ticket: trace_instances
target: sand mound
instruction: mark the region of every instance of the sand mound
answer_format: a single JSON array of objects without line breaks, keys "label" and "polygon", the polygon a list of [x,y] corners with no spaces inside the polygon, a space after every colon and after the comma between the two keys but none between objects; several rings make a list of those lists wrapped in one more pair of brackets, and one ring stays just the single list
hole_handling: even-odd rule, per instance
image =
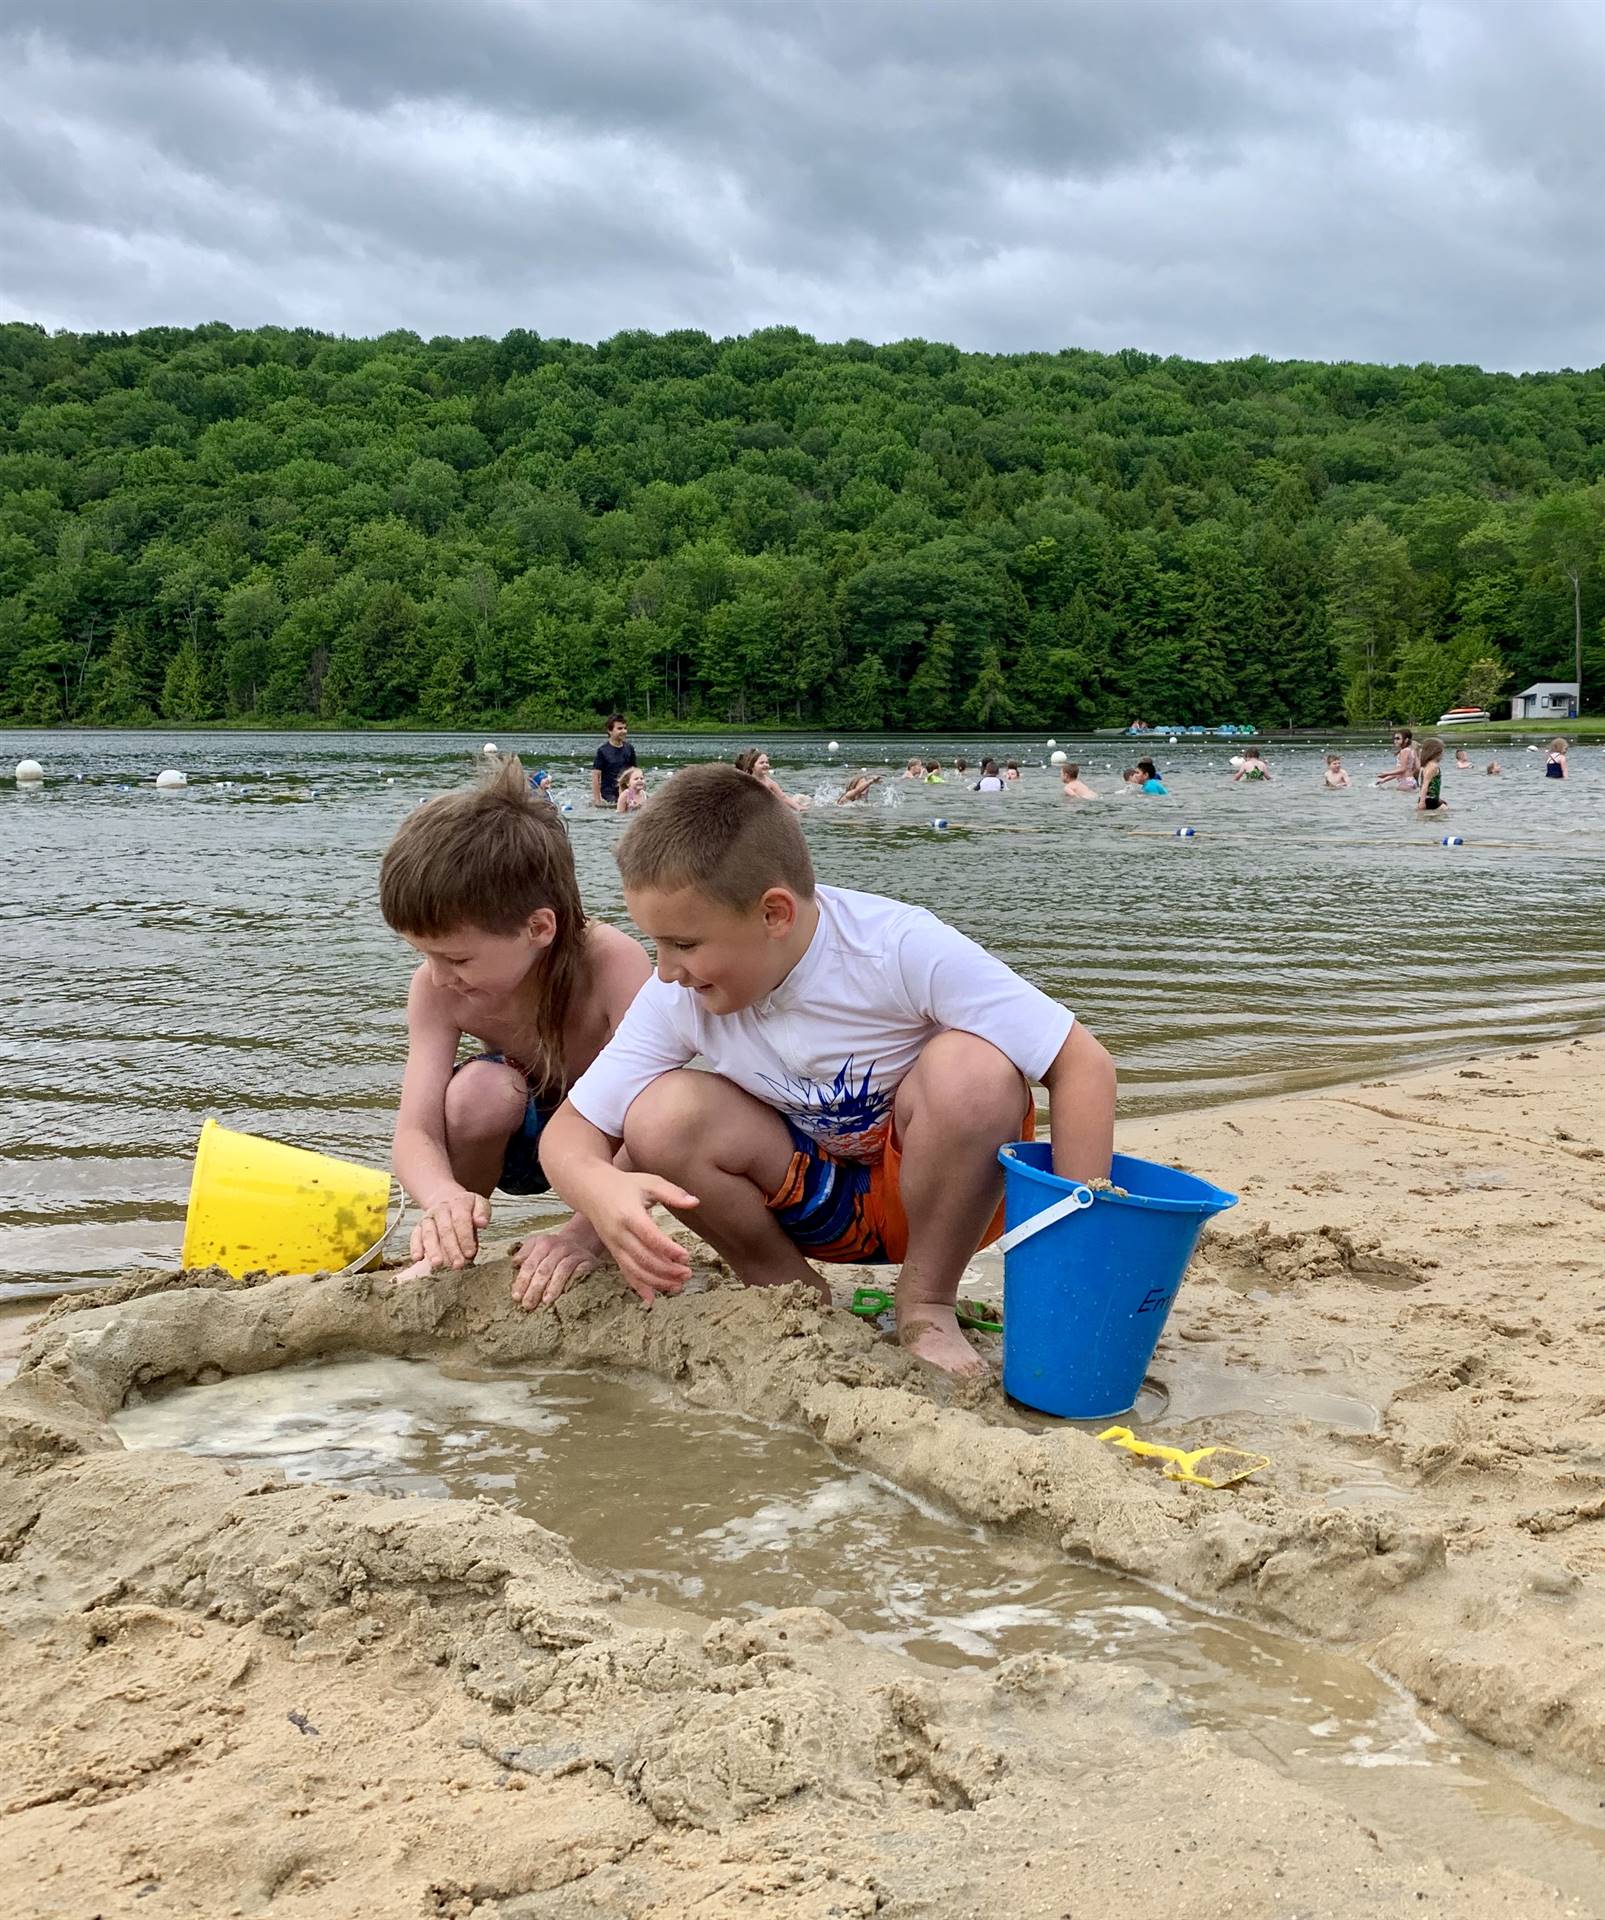
[{"label": "sand mound", "polygon": [[[1406,1088],[1346,1109],[1340,1125],[1290,1127],[1286,1103],[1188,1123],[1153,1123],[1122,1143],[1203,1167],[1278,1166],[1185,1288],[1158,1362],[1177,1435],[1261,1447],[1274,1470],[1225,1496],[1174,1485],[1077,1431],[1021,1418],[989,1382],[946,1393],[873,1329],[792,1290],[752,1294],[722,1282],[645,1312],[600,1273],[536,1317],[510,1307],[506,1263],[414,1281],[383,1274],[236,1284],[202,1273],[59,1314],[35,1335],[0,1403],[0,1790],[12,1913],[227,1915],[294,1899],[306,1914],[669,1915],[1074,1912],[1139,1902],[1174,1915],[1271,1912],[1513,1914],[1584,1911],[1516,1876],[1463,1878],[1192,1728],[1160,1685],[1132,1671],[1033,1657],[935,1683],[811,1610],[712,1624],[633,1601],[539,1525],[486,1502],[425,1502],[300,1485],[215,1460],[122,1451],[105,1417],[140,1394],[346,1351],[649,1370],[690,1398],[803,1425],[841,1454],[978,1521],[1008,1527],[1366,1655],[1491,1739],[1589,1773],[1605,1770],[1605,1532],[1605,1402],[1597,1388],[1597,1333],[1605,1326],[1590,1168],[1576,1157],[1605,1112],[1593,1083],[1544,1118],[1568,1137],[1502,1134],[1492,1153],[1521,1176],[1500,1189],[1458,1181],[1458,1144],[1423,1124]],[[1416,1159],[1445,1191],[1428,1207],[1374,1177]],[[1528,1187],[1541,1179],[1548,1228],[1535,1256]]]}]

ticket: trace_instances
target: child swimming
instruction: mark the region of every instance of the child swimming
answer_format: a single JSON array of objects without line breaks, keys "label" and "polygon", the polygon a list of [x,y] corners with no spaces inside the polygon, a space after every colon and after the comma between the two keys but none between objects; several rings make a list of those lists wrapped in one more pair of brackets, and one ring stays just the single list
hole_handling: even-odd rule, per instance
[{"label": "child swimming", "polygon": [[916,756],[908,760],[902,778],[911,781],[918,781],[925,779],[926,769],[924,761]]},{"label": "child swimming", "polygon": [[745,751],[737,756],[734,763],[737,769],[756,779],[780,800],[797,811],[805,810],[812,803],[809,795],[788,793],[772,775],[769,755],[764,749],[753,748]]},{"label": "child swimming", "polygon": [[1457,770],[1471,771],[1471,762],[1466,748],[1462,745],[1456,747],[1454,763]]},{"label": "child swimming", "polygon": [[616,811],[620,813],[632,813],[638,810],[647,798],[646,774],[638,765],[629,769],[620,783]]},{"label": "child swimming", "polygon": [[862,770],[857,774],[850,777],[843,791],[837,798],[836,805],[850,804],[864,800],[870,790],[885,778],[882,774],[869,775],[867,770]]},{"label": "child swimming", "polygon": [[1343,767],[1340,756],[1336,754],[1327,754],[1323,786],[1328,789],[1348,789],[1351,784],[1349,775]]},{"label": "child swimming", "polygon": [[1252,782],[1263,782],[1272,779],[1270,771],[1259,748],[1251,746],[1247,748],[1232,776],[1233,783],[1245,780]]},{"label": "child swimming", "polygon": [[1137,770],[1142,777],[1140,791],[1145,794],[1154,795],[1164,795],[1169,792],[1160,779],[1155,762],[1150,758],[1144,757],[1136,763]]},{"label": "child swimming", "polygon": [[986,758],[982,762],[980,779],[974,784],[973,790],[979,792],[1002,792],[1004,787],[1004,781],[999,771],[998,763],[994,759]]},{"label": "child swimming", "polygon": [[1544,768],[1545,778],[1565,780],[1568,776],[1567,760],[1568,742],[1564,738],[1556,737],[1549,742]]},{"label": "child swimming", "polygon": [[1080,767],[1078,763],[1066,763],[1060,767],[1061,789],[1062,795],[1067,798],[1088,799],[1097,798],[1096,792],[1080,778]]}]

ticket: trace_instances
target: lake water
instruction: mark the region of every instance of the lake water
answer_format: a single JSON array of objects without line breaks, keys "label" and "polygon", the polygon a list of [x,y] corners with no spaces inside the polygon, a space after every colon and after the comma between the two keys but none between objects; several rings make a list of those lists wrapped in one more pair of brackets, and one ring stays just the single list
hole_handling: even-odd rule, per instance
[{"label": "lake water", "polygon": [[[816,809],[806,824],[821,880],[908,897],[938,912],[1079,1012],[1118,1057],[1124,1112],[1151,1112],[1363,1077],[1508,1043],[1555,1041],[1605,1025],[1605,748],[1584,745],[1565,784],[1543,780],[1541,755],[1501,739],[1504,778],[1447,773],[1448,822],[1369,782],[1387,759],[1384,743],[1349,756],[1354,790],[1323,793],[1319,746],[1271,748],[1272,784],[1232,786],[1225,742],[1150,743],[1171,788],[1165,799],[1120,793],[1126,740],[1063,741],[1103,799],[1064,803],[1041,741],[852,740],[832,756],[823,738],[773,741],[777,774],[793,789],[831,798],[845,768],[866,764],[888,777],[862,807]],[[202,1117],[382,1165],[401,1074],[409,952],[378,918],[375,874],[387,837],[417,801],[474,777],[482,735],[0,733],[0,770],[29,755],[47,767],[42,791],[0,789],[0,1074],[0,1297],[103,1278],[134,1262],[172,1263],[179,1247],[191,1152]],[[518,735],[500,742],[556,774],[588,907],[627,926],[611,854],[622,820],[587,808],[591,738]],[[1020,787],[1000,796],[895,781],[907,752],[980,755],[981,746],[1026,765]],[[736,742],[653,736],[636,742],[649,773],[736,751]],[[188,789],[162,794],[150,782],[167,765],[188,771]],[[498,1205],[498,1227],[527,1218]]]}]

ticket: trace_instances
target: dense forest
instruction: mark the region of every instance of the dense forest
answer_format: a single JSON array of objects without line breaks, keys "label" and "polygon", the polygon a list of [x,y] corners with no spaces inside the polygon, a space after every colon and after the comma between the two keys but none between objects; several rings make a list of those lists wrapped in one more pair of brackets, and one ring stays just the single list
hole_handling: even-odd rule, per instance
[{"label": "dense forest", "polygon": [[1583,633],[1585,695],[1605,681],[1605,371],[1509,376],[1468,367],[1187,361],[1137,352],[979,355],[925,342],[824,344],[785,328],[736,339],[626,332],[595,346],[515,330],[500,341],[201,327],[80,336],[0,326],[0,720],[52,723],[583,724],[617,706],[638,722],[817,723],[845,728],[1252,722],[1265,726],[1431,719],[1446,705],[1572,674],[1574,633]]}]

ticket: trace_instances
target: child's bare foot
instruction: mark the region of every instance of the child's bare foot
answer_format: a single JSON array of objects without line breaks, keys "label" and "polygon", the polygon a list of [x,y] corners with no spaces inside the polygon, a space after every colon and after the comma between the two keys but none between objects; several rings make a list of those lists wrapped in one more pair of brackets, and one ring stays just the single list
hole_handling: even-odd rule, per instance
[{"label": "child's bare foot", "polygon": [[987,1371],[987,1364],[970,1344],[959,1328],[953,1307],[924,1303],[897,1312],[898,1341],[916,1358],[944,1372],[960,1376],[972,1376]]},{"label": "child's bare foot", "polygon": [[555,1301],[572,1281],[591,1271],[604,1255],[603,1242],[586,1220],[576,1217],[557,1232],[530,1236],[515,1244],[509,1252],[520,1264],[511,1289],[513,1301],[528,1311]]}]

